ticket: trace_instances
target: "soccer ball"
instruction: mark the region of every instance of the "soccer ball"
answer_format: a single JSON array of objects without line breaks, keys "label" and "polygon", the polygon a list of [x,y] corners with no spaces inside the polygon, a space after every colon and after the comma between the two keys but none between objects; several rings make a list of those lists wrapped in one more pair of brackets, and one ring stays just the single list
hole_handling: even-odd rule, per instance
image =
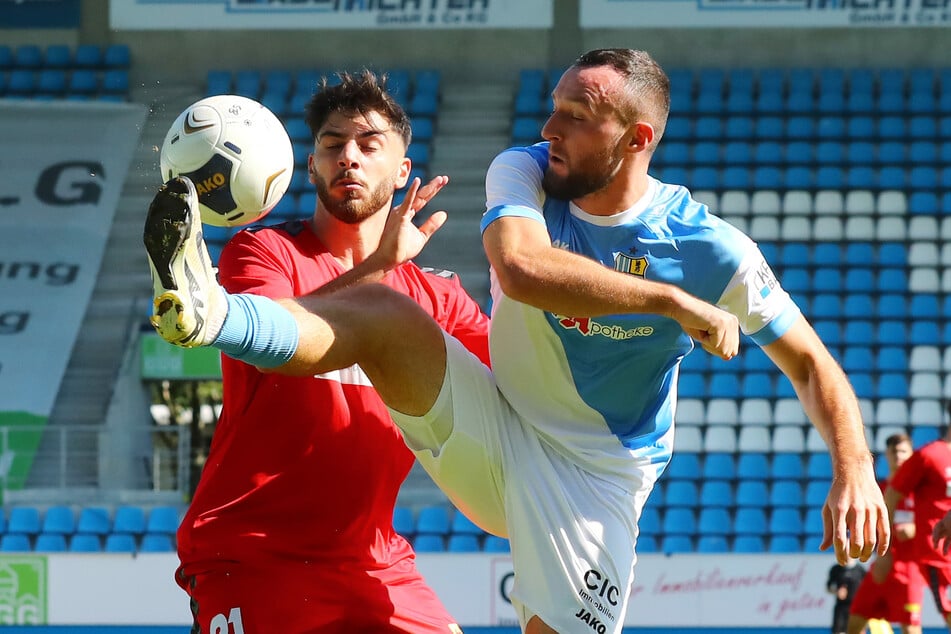
[{"label": "soccer ball", "polygon": [[180,176],[188,177],[194,184],[198,193],[202,221],[210,225],[231,227],[245,225],[263,218],[278,203],[290,184],[294,163],[291,141],[279,119],[266,107],[254,100],[236,95],[216,95],[197,101],[182,112],[171,126],[164,140],[160,154],[161,173],[164,181]]}]

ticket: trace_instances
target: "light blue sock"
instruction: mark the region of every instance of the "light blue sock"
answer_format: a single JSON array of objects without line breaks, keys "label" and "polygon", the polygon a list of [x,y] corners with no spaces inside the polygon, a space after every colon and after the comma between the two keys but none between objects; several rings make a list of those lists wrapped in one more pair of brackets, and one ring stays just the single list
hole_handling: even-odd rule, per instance
[{"label": "light blue sock", "polygon": [[230,357],[258,367],[271,368],[281,366],[292,358],[298,346],[299,340],[299,331],[295,320],[291,313],[270,298],[251,294],[226,294],[228,305],[228,313],[217,336],[212,345]]}]

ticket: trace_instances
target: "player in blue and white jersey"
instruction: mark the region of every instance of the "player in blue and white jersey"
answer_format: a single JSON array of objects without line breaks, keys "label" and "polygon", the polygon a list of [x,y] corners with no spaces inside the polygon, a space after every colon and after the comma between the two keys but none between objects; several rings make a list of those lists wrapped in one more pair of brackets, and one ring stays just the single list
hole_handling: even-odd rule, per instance
[{"label": "player in blue and white jersey", "polygon": [[[224,323],[227,345],[211,329],[191,345],[213,345],[277,372],[306,375],[361,364],[417,458],[457,507],[488,532],[510,537],[515,577],[511,598],[525,633],[621,632],[633,579],[638,516],[672,452],[679,363],[697,341],[710,352],[728,360],[738,352],[738,326],[760,344],[793,383],[808,414],[829,445],[835,476],[824,511],[824,548],[834,544],[837,557],[867,560],[875,549],[883,554],[889,537],[885,507],[876,481],[856,399],[843,373],[772,274],[754,243],[692,200],[686,190],[648,177],[649,160],[662,134],[669,106],[668,77],[647,54],[625,48],[587,52],[566,72],[553,92],[554,111],[542,130],[547,144],[504,151],[488,169],[483,241],[492,268],[493,318],[490,335],[492,371],[445,333],[412,300],[377,285],[363,285],[278,306],[261,299],[245,312],[203,318],[206,323]],[[185,300],[175,308],[183,316],[201,308]],[[181,338],[170,326],[159,332],[171,342]],[[207,272],[198,286],[214,286],[213,275]]]}]

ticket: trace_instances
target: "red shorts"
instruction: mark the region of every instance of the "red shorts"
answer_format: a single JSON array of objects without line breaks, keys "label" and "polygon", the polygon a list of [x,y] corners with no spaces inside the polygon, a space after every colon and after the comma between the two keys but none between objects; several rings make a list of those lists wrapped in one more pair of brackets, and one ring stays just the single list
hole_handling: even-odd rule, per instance
[{"label": "red shorts", "polygon": [[195,625],[202,634],[272,634],[278,632],[308,634],[380,633],[449,634],[461,632],[431,588],[427,586],[411,559],[405,559],[390,568],[382,570],[345,570],[336,565],[306,566],[294,563],[256,568],[245,564],[226,565],[216,562],[212,570],[200,570],[200,566],[192,565],[178,571],[175,578],[190,596]]},{"label": "red shorts", "polygon": [[937,608],[946,618],[951,612],[951,599],[948,595],[951,584],[951,568],[946,564],[939,566],[923,563],[919,564],[921,573],[932,593]]},{"label": "red shorts", "polygon": [[864,577],[857,591],[850,608],[850,613],[869,619],[882,619],[889,622],[915,626],[921,626],[921,608],[925,584],[917,566],[910,562],[895,562],[892,571],[882,583],[876,583],[870,573]]}]

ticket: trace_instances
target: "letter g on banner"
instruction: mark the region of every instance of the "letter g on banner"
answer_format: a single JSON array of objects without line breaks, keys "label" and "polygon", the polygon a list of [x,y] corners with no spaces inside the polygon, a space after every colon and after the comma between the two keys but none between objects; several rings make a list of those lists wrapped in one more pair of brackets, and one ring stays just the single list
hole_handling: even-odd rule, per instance
[{"label": "letter g on banner", "polygon": [[47,204],[55,206],[61,206],[81,204],[94,204],[98,203],[103,192],[102,184],[105,178],[103,165],[98,162],[71,161],[54,164],[44,169],[40,175],[36,187],[35,193],[38,199]]}]

